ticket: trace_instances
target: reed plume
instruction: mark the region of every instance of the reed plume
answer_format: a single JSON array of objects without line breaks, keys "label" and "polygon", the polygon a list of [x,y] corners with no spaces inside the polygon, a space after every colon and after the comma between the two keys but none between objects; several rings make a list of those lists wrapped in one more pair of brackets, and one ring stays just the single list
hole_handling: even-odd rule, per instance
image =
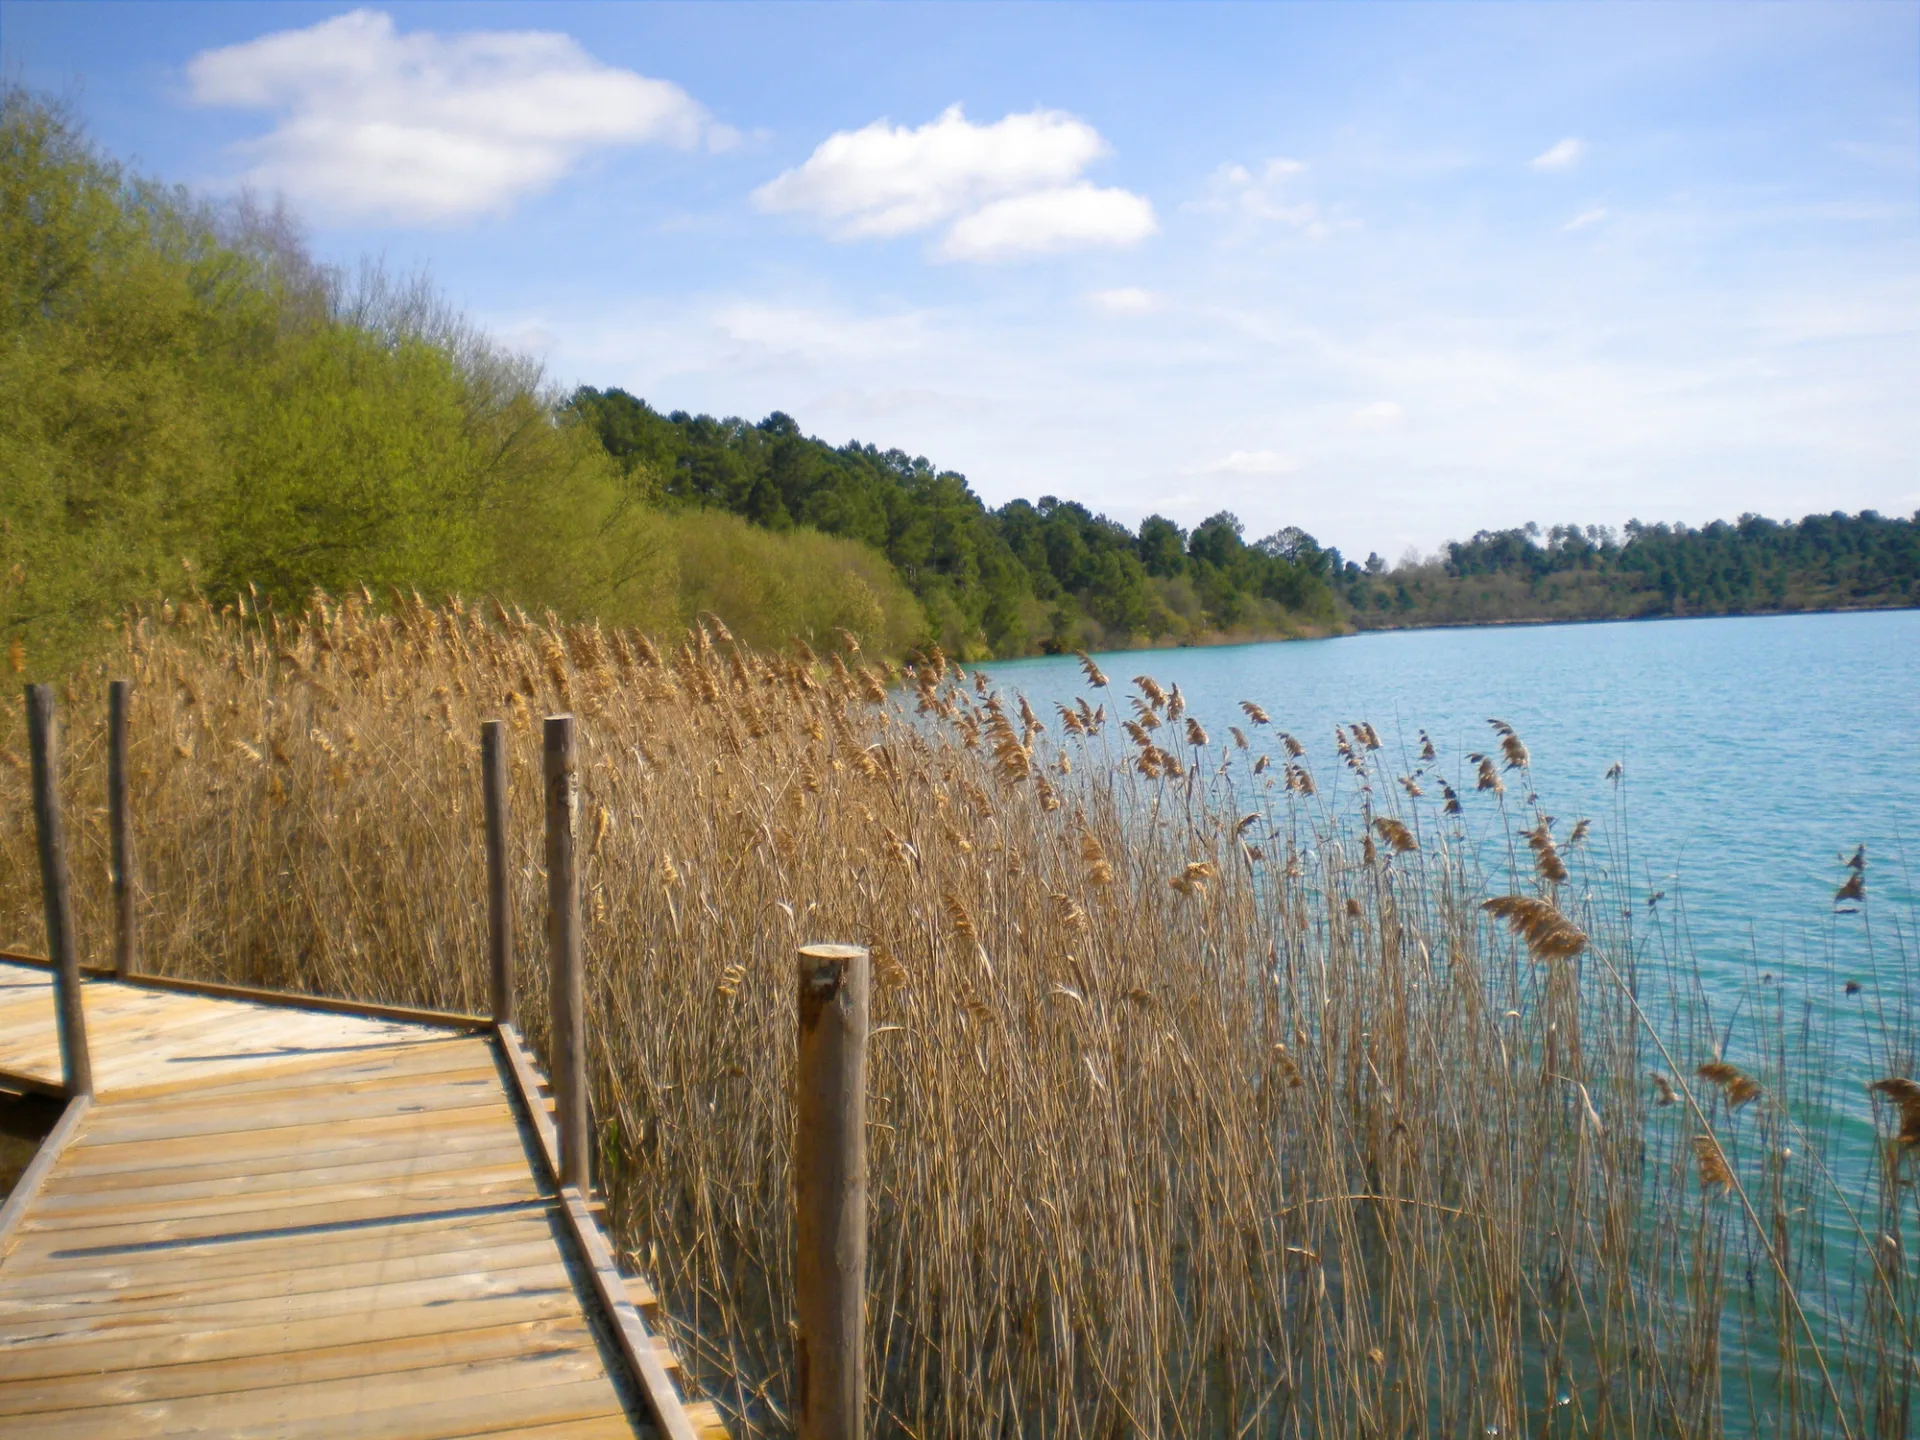
[{"label": "reed plume", "polygon": [[1699,1183],[1702,1190],[1718,1189],[1724,1192],[1733,1188],[1736,1182],[1723,1150],[1714,1135],[1703,1133],[1694,1136],[1692,1144],[1697,1164]]},{"label": "reed plume", "polygon": [[1736,1109],[1760,1097],[1764,1093],[1758,1082],[1734,1065],[1720,1060],[1710,1060],[1697,1067],[1696,1074],[1718,1087],[1724,1096],[1730,1109]]},{"label": "reed plume", "polygon": [[1570,959],[1586,947],[1588,938],[1549,901],[1530,896],[1508,895],[1494,897],[1482,902],[1482,908],[1499,919],[1506,921],[1510,929],[1523,939],[1530,952],[1540,960]]},{"label": "reed plume", "polygon": [[1870,1091],[1886,1096],[1896,1108],[1899,1124],[1896,1138],[1900,1144],[1907,1146],[1920,1146],[1920,1083],[1901,1077],[1889,1077],[1875,1081],[1868,1087]]}]

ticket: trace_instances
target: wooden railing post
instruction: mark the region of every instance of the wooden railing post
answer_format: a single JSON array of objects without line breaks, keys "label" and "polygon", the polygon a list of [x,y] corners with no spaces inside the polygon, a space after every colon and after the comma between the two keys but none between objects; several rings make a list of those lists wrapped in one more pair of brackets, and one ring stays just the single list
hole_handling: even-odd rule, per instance
[{"label": "wooden railing post", "polygon": [[860,1440],[864,1432],[864,1321],[867,1235],[865,1106],[869,997],[869,955],[862,947],[812,944],[798,954],[799,1033],[792,1163],[795,1207],[796,1399],[801,1440]]},{"label": "wooden railing post", "polygon": [[120,678],[109,683],[109,727],[108,802],[111,846],[112,885],[116,920],[114,966],[117,977],[126,978],[138,969],[134,857],[129,798],[128,727],[132,682]]},{"label": "wooden railing post", "polygon": [[515,1022],[514,937],[511,900],[508,813],[508,772],[505,723],[496,719],[482,724],[482,764],[488,897],[491,1012],[496,1025]]},{"label": "wooden railing post", "polygon": [[65,1089],[72,1096],[92,1096],[93,1090],[77,955],[74,942],[63,818],[60,803],[59,744],[52,686],[40,684],[27,686],[26,696],[34,801],[49,955],[53,961],[59,1036]]},{"label": "wooden railing post", "polygon": [[590,1188],[590,1159],[586,1080],[583,960],[574,836],[577,788],[574,716],[565,714],[547,717],[544,723],[544,761],[548,890],[548,942],[550,977],[552,1075],[556,1104],[555,1120],[560,1152],[560,1184],[587,1194]]}]

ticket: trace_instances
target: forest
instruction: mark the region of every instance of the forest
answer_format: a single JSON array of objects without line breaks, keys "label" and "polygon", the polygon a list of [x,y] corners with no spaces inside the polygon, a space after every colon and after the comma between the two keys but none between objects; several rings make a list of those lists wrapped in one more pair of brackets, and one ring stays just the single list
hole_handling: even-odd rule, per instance
[{"label": "forest", "polygon": [[635,496],[652,505],[722,509],[772,531],[812,530],[857,541],[883,553],[926,608],[930,632],[963,658],[1227,637],[1262,638],[1331,631],[1339,622],[1331,584],[1339,559],[1293,528],[1249,543],[1236,516],[1222,511],[1188,532],[1160,516],[1149,517],[1136,532],[1078,503],[1049,496],[988,509],[960,474],[935,468],[927,459],[855,442],[838,447],[804,436],[794,419],[778,411],[757,424],[675,412],[664,415],[624,391],[580,388],[566,406],[597,433]]},{"label": "forest", "polygon": [[567,406],[594,429],[634,490],[655,504],[723,509],[772,531],[806,528],[858,540],[882,552],[926,606],[937,633],[976,636],[995,654],[1428,625],[1786,612],[1920,604],[1920,519],[1834,513],[1781,522],[1754,515],[1698,527],[1630,521],[1621,529],[1567,524],[1486,531],[1390,569],[1377,554],[1355,563],[1293,526],[1249,543],[1236,516],[1222,511],[1189,531],[1161,515],[1148,516],[1136,530],[1052,495],[988,508],[960,476],[898,451],[805,438],[794,419],[778,411],[759,423],[658,411],[624,391],[582,387]]},{"label": "forest", "polygon": [[1374,555],[1363,565],[1346,564],[1335,575],[1345,614],[1358,629],[1428,625],[1770,613],[1920,605],[1920,515],[1894,519],[1865,510],[1854,517],[1840,512],[1783,522],[1751,514],[1696,527],[1630,521],[1618,534],[1609,527],[1558,525],[1542,533],[1537,525],[1477,533],[1468,541],[1448,543],[1435,557],[1389,569]]},{"label": "forest", "polygon": [[1728,523],[1484,531],[1423,561],[1355,563],[1293,525],[1255,539],[1225,510],[1190,528],[1156,514],[1131,527],[1078,500],[1046,496],[989,507],[961,475],[901,449],[813,439],[785,412],[755,422],[660,410],[618,388],[563,388],[472,325],[421,278],[319,264],[284,210],[247,197],[215,204],[133,174],[93,145],[64,108],[14,85],[0,97],[0,643],[13,674],[56,674],[138,601],[247,594],[295,610],[312,591],[490,595],[533,612],[665,631],[711,615],[756,645],[847,630],[885,657],[934,641],[956,658],[1321,635],[1415,625],[1779,611],[1920,604],[1920,524],[1870,513]]}]

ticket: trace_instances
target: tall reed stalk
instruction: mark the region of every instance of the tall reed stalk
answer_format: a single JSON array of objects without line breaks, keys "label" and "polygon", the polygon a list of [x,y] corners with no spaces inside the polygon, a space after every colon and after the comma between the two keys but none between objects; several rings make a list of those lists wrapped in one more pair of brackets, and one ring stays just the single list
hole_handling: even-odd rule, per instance
[{"label": "tall reed stalk", "polygon": [[[1246,728],[1214,738],[1147,676],[1126,695],[1087,661],[1084,693],[1044,716],[930,653],[903,673],[864,662],[849,635],[830,652],[753,653],[713,622],[673,644],[470,606],[351,595],[288,618],[189,602],[135,618],[115,659],[65,687],[78,926],[94,960],[109,954],[103,679],[133,677],[133,785],[142,873],[140,953],[160,972],[477,1011],[487,994],[478,724],[510,721],[516,905],[539,933],[539,716],[578,714],[592,1077],[601,1173],[622,1247],[662,1292],[680,1350],[745,1434],[785,1434],[790,1416],[789,1144],[793,949],[809,939],[857,940],[873,948],[871,1410],[881,1433],[919,1436],[1912,1435],[1920,1114],[1896,1084],[1877,1093],[1873,1138],[1861,1084],[1914,1075],[1914,958],[1884,944],[1859,1040],[1774,985],[1759,983],[1731,1047],[1672,928],[1636,919],[1603,824],[1555,825],[1535,802],[1525,744],[1502,726],[1485,756],[1397,764],[1365,723],[1302,746],[1249,701]],[[31,823],[17,713],[0,724],[0,942],[36,941]],[[541,1045],[542,967],[522,959],[522,1007]]]}]

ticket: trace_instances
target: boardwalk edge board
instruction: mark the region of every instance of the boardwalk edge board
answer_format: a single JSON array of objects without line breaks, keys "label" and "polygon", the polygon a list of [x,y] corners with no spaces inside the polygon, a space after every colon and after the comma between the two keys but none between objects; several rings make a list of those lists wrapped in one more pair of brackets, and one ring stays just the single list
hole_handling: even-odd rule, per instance
[{"label": "boardwalk edge board", "polygon": [[[0,1209],[0,1246],[4,1247],[11,1234],[26,1214],[44,1181],[79,1128],[92,1103],[92,1097],[82,1095],[70,1099],[60,1118],[42,1141],[38,1150],[21,1175]],[[4,1249],[0,1248],[0,1263],[4,1262]]]},{"label": "boardwalk edge board", "polygon": [[505,1022],[497,1027],[497,1036],[526,1113],[539,1138],[549,1174],[561,1196],[560,1212],[585,1262],[603,1312],[609,1317],[618,1345],[645,1394],[663,1431],[673,1440],[702,1440],[716,1433],[712,1425],[697,1430],[641,1316],[628,1298],[625,1278],[619,1273],[612,1251],[586,1201],[574,1187],[558,1187],[558,1133],[541,1095],[537,1070],[516,1027]]},{"label": "boardwalk edge board", "polygon": [[[484,1033],[494,1029],[494,1022],[488,1017],[456,1012],[346,1000],[336,997],[320,996],[141,973],[120,977],[110,968],[86,964],[79,967],[84,980],[104,980],[139,988],[366,1018],[390,1020]],[[0,960],[49,971],[55,967],[48,957],[0,949]]]}]

